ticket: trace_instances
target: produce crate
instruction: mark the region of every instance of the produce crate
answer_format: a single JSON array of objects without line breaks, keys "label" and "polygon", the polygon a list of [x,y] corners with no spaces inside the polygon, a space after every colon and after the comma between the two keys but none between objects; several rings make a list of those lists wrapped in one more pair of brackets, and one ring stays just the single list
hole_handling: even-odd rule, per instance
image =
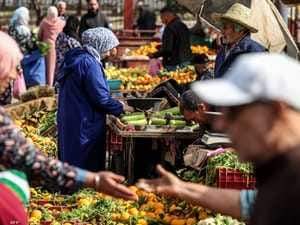
[{"label": "produce crate", "polygon": [[107,147],[108,152],[112,153],[117,151],[122,151],[123,147],[123,139],[122,137],[118,135],[110,129],[108,129],[107,140]]},{"label": "produce crate", "polygon": [[217,187],[222,188],[237,189],[241,190],[242,189],[255,189],[256,180],[254,176],[252,175],[246,175],[237,170],[225,168],[218,168],[217,171]]}]

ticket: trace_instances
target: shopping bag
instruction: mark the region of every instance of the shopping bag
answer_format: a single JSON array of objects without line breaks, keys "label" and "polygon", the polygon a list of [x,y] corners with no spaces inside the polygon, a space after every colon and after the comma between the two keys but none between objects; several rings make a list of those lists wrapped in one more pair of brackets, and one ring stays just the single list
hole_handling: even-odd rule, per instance
[{"label": "shopping bag", "polygon": [[13,85],[13,95],[14,97],[19,99],[22,94],[26,92],[26,88],[25,81],[23,75],[23,73],[20,73],[20,74],[14,82]]},{"label": "shopping bag", "polygon": [[46,84],[46,74],[45,59],[43,55],[41,54],[39,50],[35,50],[35,51],[25,55],[21,63],[24,75],[25,81],[27,88],[39,85],[42,86]]}]

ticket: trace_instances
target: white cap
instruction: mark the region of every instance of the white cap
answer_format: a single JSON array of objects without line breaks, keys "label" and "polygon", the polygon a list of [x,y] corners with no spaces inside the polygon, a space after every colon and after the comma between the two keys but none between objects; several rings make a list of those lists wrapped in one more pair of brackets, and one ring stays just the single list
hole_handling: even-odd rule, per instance
[{"label": "white cap", "polygon": [[231,69],[227,72],[223,78],[213,80],[196,82],[192,87],[193,91],[204,101],[210,104],[218,106],[235,106],[247,104],[260,100],[281,101],[295,108],[300,109],[300,64],[295,60],[284,55],[264,53],[255,53],[242,56],[236,60]]}]

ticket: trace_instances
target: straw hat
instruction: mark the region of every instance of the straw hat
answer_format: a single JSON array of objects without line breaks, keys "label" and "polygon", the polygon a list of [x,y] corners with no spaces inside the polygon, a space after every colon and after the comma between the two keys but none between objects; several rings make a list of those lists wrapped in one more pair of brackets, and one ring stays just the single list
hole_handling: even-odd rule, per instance
[{"label": "straw hat", "polygon": [[257,33],[258,32],[257,28],[253,25],[251,18],[251,9],[239,3],[235,3],[229,8],[227,12],[223,14],[217,13],[212,14],[212,18],[216,20],[217,21],[219,21],[223,19],[228,20],[241,25],[246,28],[250,30],[249,31],[253,33]]}]

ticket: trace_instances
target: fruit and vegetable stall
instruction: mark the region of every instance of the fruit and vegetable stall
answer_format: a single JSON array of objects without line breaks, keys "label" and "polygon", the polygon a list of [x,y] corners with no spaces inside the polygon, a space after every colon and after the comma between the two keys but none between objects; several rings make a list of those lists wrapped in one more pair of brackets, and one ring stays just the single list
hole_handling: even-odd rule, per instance
[{"label": "fruit and vegetable stall", "polygon": [[[178,106],[178,95],[174,94],[175,101],[171,103],[168,98],[160,97],[154,97],[150,94],[162,84],[171,80],[183,89],[196,79],[196,73],[193,66],[187,66],[171,72],[162,69],[156,74],[151,74],[147,68],[138,63],[131,67],[127,62],[141,59],[145,65],[149,63],[148,55],[158,51],[160,44],[151,40],[144,44],[140,44],[131,49],[125,48],[126,39],[122,44],[123,52],[120,58],[128,64],[108,65],[105,70],[110,88],[115,97],[125,102],[134,108],[134,112],[124,114],[120,117],[108,116],[107,121],[107,169],[126,176],[126,183],[138,196],[138,202],[131,202],[113,198],[89,189],[83,189],[72,195],[64,195],[60,193],[50,193],[39,187],[31,186],[31,201],[27,208],[30,225],[44,224],[51,225],[99,224],[114,225],[217,225],[239,225],[244,223],[223,215],[218,214],[200,206],[193,205],[178,199],[147,192],[134,186],[135,180],[145,176],[149,178],[154,176],[153,169],[157,163],[167,163],[180,178],[187,181],[201,183],[212,186],[225,188],[248,189],[253,189],[255,185],[252,166],[239,162],[234,150],[225,148],[221,150],[214,151],[217,147],[198,145],[194,143],[202,131],[202,127],[194,123],[187,122],[182,115]],[[25,135],[29,139],[47,156],[57,158],[58,154],[56,121],[57,99],[53,89],[44,87],[31,89],[21,97],[20,103],[7,106],[6,109]],[[215,52],[205,46],[190,46],[194,54],[207,54],[213,63]],[[188,151],[192,148],[198,151]],[[193,159],[188,162],[188,158]],[[154,159],[150,158],[155,155]]]}]

